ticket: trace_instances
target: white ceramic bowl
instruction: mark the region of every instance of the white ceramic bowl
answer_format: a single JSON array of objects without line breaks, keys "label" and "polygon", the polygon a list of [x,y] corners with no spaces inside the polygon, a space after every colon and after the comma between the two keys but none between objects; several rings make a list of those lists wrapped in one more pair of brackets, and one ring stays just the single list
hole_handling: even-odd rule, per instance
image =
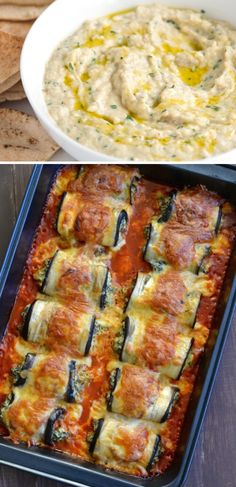
[{"label": "white ceramic bowl", "polygon": [[[42,14],[33,25],[25,41],[21,58],[21,74],[25,92],[37,116],[44,127],[54,140],[66,151],[77,160],[88,161],[116,161],[117,159],[92,150],[68,137],[56,124],[47,111],[42,88],[46,63],[54,50],[61,41],[77,30],[85,20],[105,15],[114,11],[121,10],[141,4],[152,4],[156,0],[88,0],[84,1],[74,0],[55,0]],[[236,7],[235,0],[160,0],[161,4],[180,7],[187,7],[199,9],[206,9],[208,16],[228,21],[236,27]],[[213,163],[234,163],[236,159],[236,148],[235,150],[196,162]]]}]

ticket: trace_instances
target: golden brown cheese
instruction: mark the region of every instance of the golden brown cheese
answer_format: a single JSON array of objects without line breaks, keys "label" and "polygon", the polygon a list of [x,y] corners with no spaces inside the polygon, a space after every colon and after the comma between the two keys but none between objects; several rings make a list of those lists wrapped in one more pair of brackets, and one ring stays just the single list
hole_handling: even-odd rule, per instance
[{"label": "golden brown cheese", "polygon": [[90,195],[92,194],[99,196],[109,195],[123,200],[129,203],[132,202],[132,188],[135,192],[135,185],[140,177],[139,173],[136,168],[131,168],[124,166],[112,166],[112,172],[109,165],[90,165],[82,167],[76,180],[71,182],[68,187],[68,190],[72,192],[84,192]]},{"label": "golden brown cheese", "polygon": [[61,353],[66,352],[75,356],[81,356],[85,354],[91,328],[95,319],[92,311],[84,313],[78,305],[73,307],[66,306],[66,303],[63,305],[55,301],[43,300],[36,300],[29,308],[26,315],[23,332],[24,338],[30,342],[39,343],[50,350],[57,350],[57,353]]},{"label": "golden brown cheese", "polygon": [[128,417],[141,418],[158,422],[164,422],[169,418],[173,406],[178,397],[178,390],[170,386],[167,381],[163,379],[160,375],[152,372],[148,369],[144,369],[133,365],[118,363],[108,365],[112,368],[110,379],[111,385],[111,390],[108,396],[108,409],[113,412],[121,414]]},{"label": "golden brown cheese", "polygon": [[49,296],[55,296],[68,297],[75,300],[98,303],[100,299],[108,271],[108,260],[106,256],[96,254],[96,247],[88,247],[71,248],[66,250],[58,250],[54,256],[45,272],[45,276],[41,291]]},{"label": "golden brown cheese", "polygon": [[155,451],[157,436],[155,432],[155,428],[150,424],[134,419],[127,419],[121,416],[112,414],[107,416],[104,421],[98,438],[95,447],[93,454],[94,458],[108,464],[109,466],[117,467],[118,465],[133,464],[135,465],[136,470],[144,474],[148,470],[149,464]]},{"label": "golden brown cheese", "polygon": [[90,242],[109,247],[114,247],[125,243],[125,235],[127,230],[129,217],[131,213],[131,206],[108,197],[103,197],[97,198],[80,193],[71,193],[67,192],[63,196],[59,211],[57,222],[57,229],[60,235],[72,243],[77,241],[84,242]]}]

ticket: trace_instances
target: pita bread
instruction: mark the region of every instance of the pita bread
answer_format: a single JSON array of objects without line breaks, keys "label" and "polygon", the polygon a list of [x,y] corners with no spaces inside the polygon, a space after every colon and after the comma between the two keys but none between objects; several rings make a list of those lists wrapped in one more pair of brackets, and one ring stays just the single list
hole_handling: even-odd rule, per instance
[{"label": "pita bread", "polygon": [[0,31],[3,31],[13,35],[25,38],[27,34],[33,23],[32,21],[17,22],[11,21],[4,21],[0,20]]},{"label": "pita bread", "polygon": [[17,5],[4,3],[0,5],[0,20],[9,20],[18,21],[33,20],[35,19],[42,13],[46,6],[41,7],[37,6]]},{"label": "pita bread", "polygon": [[[19,37],[11,35],[5,32],[0,32],[0,93],[6,90],[18,82],[20,78],[19,72],[20,70],[20,55],[23,43],[23,39]],[[8,80],[12,78],[13,77],[12,82],[8,83]],[[17,74],[18,73],[17,79],[14,78]]]},{"label": "pita bread", "polygon": [[25,98],[26,98],[26,96],[21,81],[20,81],[17,83],[8,90],[1,94],[0,95],[0,103],[7,101],[12,101],[21,100]]},{"label": "pita bread", "polygon": [[33,6],[45,6],[52,2],[54,0],[8,0],[0,0],[0,4],[7,4],[20,5],[20,6],[24,5],[24,6],[28,5]]},{"label": "pita bread", "polygon": [[17,73],[10,77],[4,82],[0,84],[0,94],[4,93],[17,83],[20,79],[20,72],[17,72]]},{"label": "pita bread", "polygon": [[2,108],[0,111],[0,161],[48,161],[59,148],[55,142],[49,137],[41,126],[37,119],[27,114],[12,109]]}]

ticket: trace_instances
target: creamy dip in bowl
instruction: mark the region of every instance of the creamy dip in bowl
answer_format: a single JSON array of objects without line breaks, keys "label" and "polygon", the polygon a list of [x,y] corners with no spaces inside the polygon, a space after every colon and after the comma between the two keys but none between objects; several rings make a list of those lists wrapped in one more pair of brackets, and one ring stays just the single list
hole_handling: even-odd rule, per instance
[{"label": "creamy dip in bowl", "polygon": [[[98,16],[109,11],[107,4],[103,9],[94,8],[97,18],[82,22],[76,32],[62,42],[53,43],[53,53],[47,63],[44,79],[44,112],[48,117],[39,117],[58,142],[59,133],[64,147],[75,157],[82,151],[84,160],[120,159],[125,160],[182,161],[203,160],[215,162],[221,161],[225,152],[230,151],[231,161],[236,145],[236,29],[228,23],[210,18],[214,15],[213,3],[209,2],[210,12],[179,8],[180,2],[175,1],[176,7],[171,7],[157,3],[150,5],[147,1],[142,5],[136,6],[132,0],[119,2],[120,7],[127,6],[131,8],[103,16]],[[216,3],[216,16],[221,18],[223,9]],[[65,28],[65,35],[74,31]],[[196,2],[187,2],[187,6],[192,4],[196,7]],[[56,4],[63,4],[63,0],[58,0]],[[62,33],[58,40],[64,39]],[[86,17],[92,17],[92,11]],[[228,21],[231,15],[225,15]]]}]

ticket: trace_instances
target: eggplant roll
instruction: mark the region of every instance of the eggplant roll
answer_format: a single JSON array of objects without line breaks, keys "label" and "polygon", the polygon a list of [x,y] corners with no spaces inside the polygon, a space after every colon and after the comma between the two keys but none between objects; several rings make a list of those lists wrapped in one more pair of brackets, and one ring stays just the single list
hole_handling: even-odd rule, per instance
[{"label": "eggplant roll", "polygon": [[141,273],[138,274],[134,287],[126,308],[128,312],[145,308],[155,311],[162,311],[178,317],[179,322],[185,325],[192,327],[196,321],[196,315],[202,294],[206,294],[209,292],[207,279],[199,277],[189,272],[179,272],[160,262],[159,272],[153,272],[149,274]]},{"label": "eggplant roll", "polygon": [[[221,222],[222,213],[221,209],[222,205],[222,200],[219,196],[212,192],[207,190],[204,186],[199,186],[192,188],[187,188],[182,191],[178,191],[175,195],[174,202],[174,206],[172,204],[171,221],[177,223],[193,230],[195,229],[195,234],[199,231],[204,234],[204,231],[212,232],[212,238],[219,230]],[[163,220],[158,219],[161,224]]]},{"label": "eggplant roll", "polygon": [[128,226],[128,221],[129,205],[122,204],[111,198],[106,198],[100,199],[97,197],[86,197],[82,194],[68,192],[63,195],[61,204],[59,210],[57,221],[57,231],[62,237],[68,240],[73,240],[83,242],[91,242],[109,247],[115,247],[124,243],[126,231]]},{"label": "eggplant roll", "polygon": [[112,166],[112,171],[110,165],[89,165],[85,166],[81,166],[77,179],[69,184],[69,191],[74,192],[84,192],[90,195],[96,194],[96,196],[104,195],[108,195],[116,199],[124,201],[131,204],[133,203],[137,189],[138,184],[141,177],[138,170],[134,168],[121,166],[116,165]]},{"label": "eggplant roll", "polygon": [[181,270],[186,270],[199,275],[204,259],[210,252],[210,243],[196,243],[196,239],[198,242],[205,238],[210,239],[212,236],[210,232],[203,230],[201,235],[201,228],[197,228],[191,229],[179,224],[163,224],[153,220],[150,226],[148,239],[144,254],[144,259],[151,264],[154,268],[159,266],[161,261],[171,265],[176,269]]},{"label": "eggplant roll", "polygon": [[72,353],[83,355],[89,353],[93,337],[95,318],[93,314],[84,312],[77,307],[73,309],[62,305],[55,301],[43,300],[38,299],[31,304],[24,313],[24,320],[22,330],[22,335],[25,340],[41,344],[52,350],[63,349],[68,350]]},{"label": "eggplant roll", "polygon": [[161,423],[165,421],[169,418],[173,407],[179,396],[179,389],[165,383],[160,379],[160,375],[149,370],[134,365],[118,363],[116,367],[112,371],[110,377],[110,391],[107,398],[107,404],[108,410],[129,417],[145,419]]},{"label": "eggplant roll", "polygon": [[167,315],[162,318],[155,315],[148,321],[144,322],[140,320],[127,316],[121,334],[123,338],[119,337],[120,343],[120,360],[142,367],[146,367],[150,369],[163,374],[178,381],[184,369],[191,360],[191,351],[193,343],[193,339],[186,335],[179,333],[177,324],[174,318]]},{"label": "eggplant roll", "polygon": [[[79,361],[72,360],[67,357],[54,354],[39,354],[35,356],[30,368],[25,369],[25,363],[29,361],[28,353],[22,365],[18,366],[13,369],[13,374],[15,379],[11,396],[11,400],[6,401],[1,410],[1,416],[6,426],[19,440],[37,442],[42,440],[42,435],[44,431],[49,417],[56,404],[60,401],[67,403],[77,403],[76,412],[78,419],[82,411],[80,403],[84,387],[89,383],[89,379],[88,361]],[[24,378],[23,383],[17,379]]]},{"label": "eggplant roll", "polygon": [[110,290],[110,274],[107,265],[107,259],[98,255],[88,256],[86,250],[86,246],[81,248],[73,248],[66,250],[58,250],[50,262],[45,272],[44,279],[41,287],[41,291],[48,296],[57,296],[73,298],[77,300],[81,298],[81,300],[91,302],[91,300],[97,304],[103,309],[106,304]]},{"label": "eggplant roll", "polygon": [[119,464],[126,465],[135,462],[135,465],[148,472],[159,457],[162,451],[160,438],[156,433],[153,423],[149,423],[136,419],[128,419],[118,415],[110,413],[105,417],[95,422],[95,430],[90,445],[90,452],[96,460],[109,467],[113,467]]}]

